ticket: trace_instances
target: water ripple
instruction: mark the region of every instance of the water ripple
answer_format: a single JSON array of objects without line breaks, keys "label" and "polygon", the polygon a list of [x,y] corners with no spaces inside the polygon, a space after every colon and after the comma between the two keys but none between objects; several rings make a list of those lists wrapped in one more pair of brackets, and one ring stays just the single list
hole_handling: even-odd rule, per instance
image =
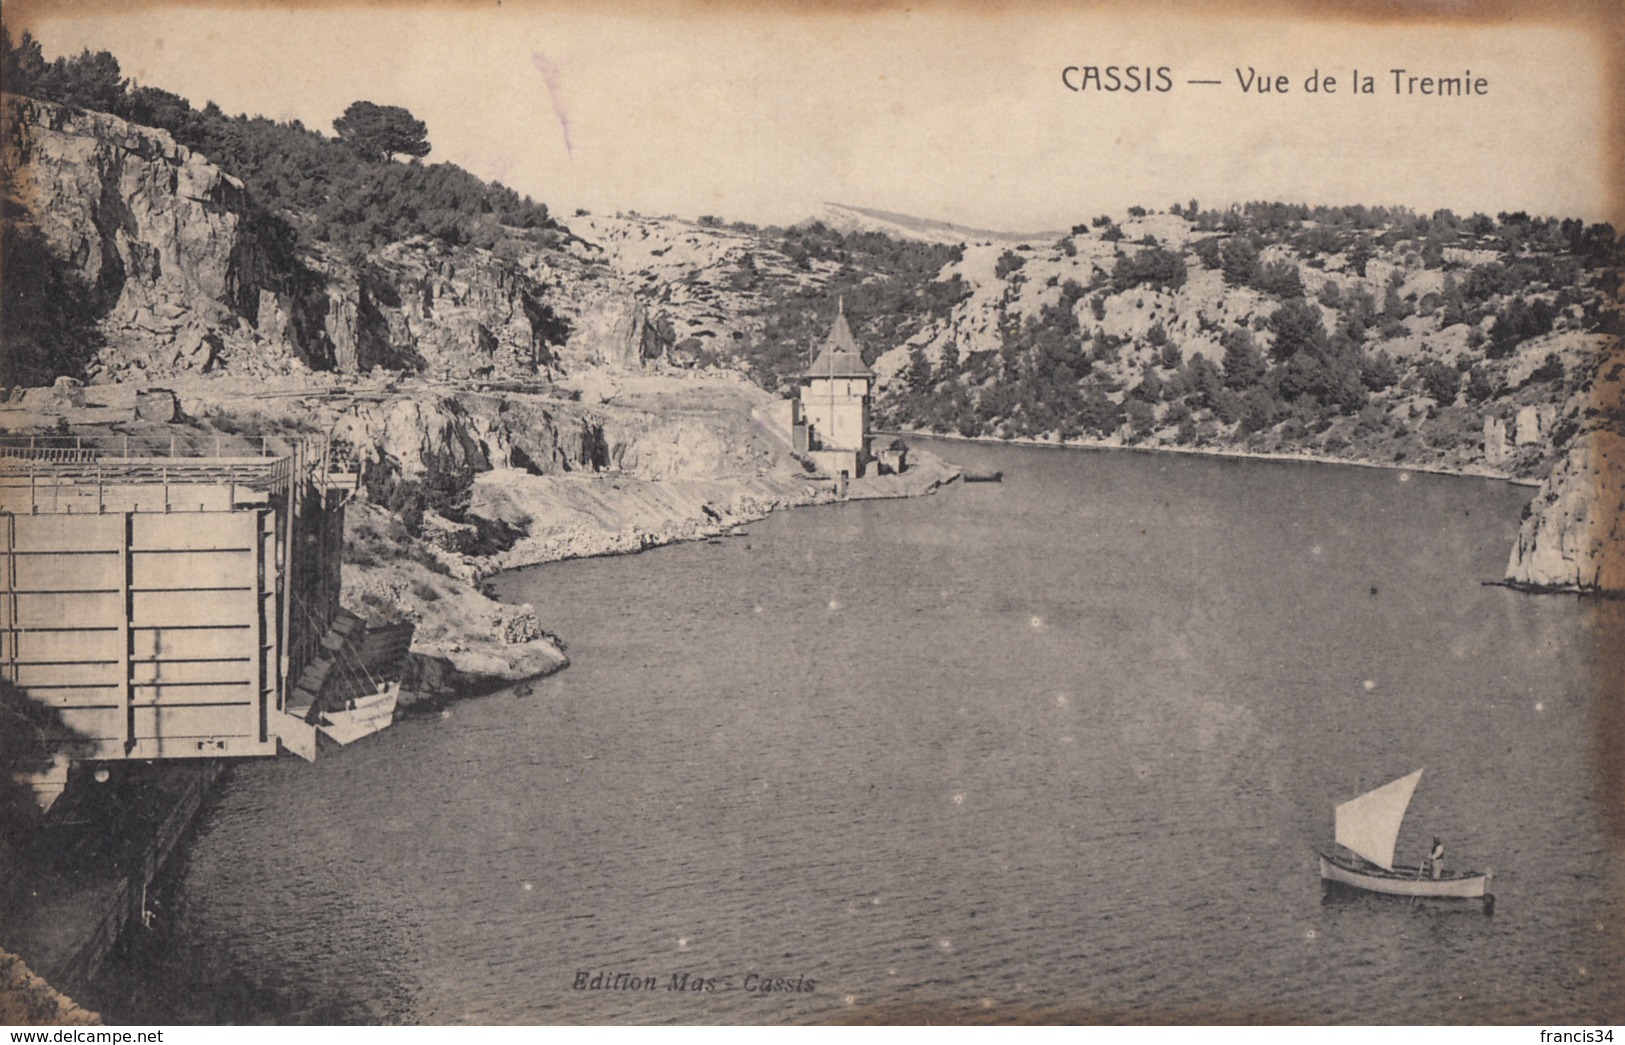
[{"label": "water ripple", "polygon": [[[256,763],[239,767],[194,848],[167,930],[164,958],[143,964],[122,1016],[136,1022],[805,1023],[949,1018],[980,1022],[1618,1022],[1622,1013],[1620,868],[1590,797],[1588,635],[1621,639],[1621,608],[1527,598],[1476,583],[1497,573],[1526,490],[1422,476],[1400,488],[1380,472],[966,446],[967,465],[1002,468],[1003,488],[951,490],[931,500],[801,510],[756,524],[750,542],[672,547],[634,558],[555,564],[501,581],[571,641],[573,666],[519,703],[503,695],[462,703],[452,718],[416,718],[316,764]],[[1420,764],[1430,768],[1400,842],[1406,853],[1445,833],[1455,853],[1496,864],[1499,913],[1322,894],[1312,848],[1327,835],[1332,804]],[[580,974],[654,976],[657,990],[575,990]],[[813,992],[746,992],[750,975],[815,981]],[[725,985],[696,995],[664,989],[681,972]]]}]

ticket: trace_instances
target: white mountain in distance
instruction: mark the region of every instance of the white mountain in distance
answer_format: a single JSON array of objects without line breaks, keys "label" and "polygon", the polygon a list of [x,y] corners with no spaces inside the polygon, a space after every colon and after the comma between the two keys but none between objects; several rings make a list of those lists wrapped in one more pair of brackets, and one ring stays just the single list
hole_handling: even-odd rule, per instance
[{"label": "white mountain in distance", "polygon": [[1067,233],[1061,230],[1025,232],[1011,232],[982,229],[876,209],[826,201],[821,210],[807,221],[820,221],[827,226],[844,233],[856,231],[881,232],[896,238],[949,244],[979,242],[1038,243],[1052,243]]}]

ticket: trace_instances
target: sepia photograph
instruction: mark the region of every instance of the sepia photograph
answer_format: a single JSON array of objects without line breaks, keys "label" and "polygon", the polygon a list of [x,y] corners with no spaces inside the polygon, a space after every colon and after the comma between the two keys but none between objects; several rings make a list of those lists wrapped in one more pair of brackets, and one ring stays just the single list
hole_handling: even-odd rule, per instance
[{"label": "sepia photograph", "polygon": [[0,1024],[18,1027],[959,1025],[1592,1027],[1625,1023],[1625,106],[1625,16],[1611,0],[1535,4],[786,2],[12,0],[0,38]]}]

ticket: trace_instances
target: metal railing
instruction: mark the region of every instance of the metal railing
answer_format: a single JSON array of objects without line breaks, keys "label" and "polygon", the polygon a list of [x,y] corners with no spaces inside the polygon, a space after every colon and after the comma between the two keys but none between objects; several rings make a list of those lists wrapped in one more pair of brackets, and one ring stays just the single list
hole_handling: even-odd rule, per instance
[{"label": "metal railing", "polygon": [[162,457],[271,457],[290,456],[295,443],[326,442],[325,437],[308,437],[297,439],[267,436],[233,437],[216,434],[190,438],[182,436],[146,437],[121,434],[71,435],[0,435],[0,457],[33,457],[41,459],[71,458],[78,455],[155,458]]},{"label": "metal railing", "polygon": [[34,475],[44,478],[80,481],[92,479],[109,483],[232,483],[259,488],[279,488],[286,485],[292,472],[292,458],[116,458],[91,456],[83,458],[15,456],[0,448],[0,476]]},{"label": "metal railing", "polygon": [[320,437],[211,440],[144,439],[115,435],[95,436],[0,436],[0,511],[38,511],[46,490],[68,485],[197,485],[242,487],[278,496],[289,491],[297,461],[302,463],[303,479],[323,491],[333,488],[352,491],[359,484],[360,466],[352,447],[344,441]]}]

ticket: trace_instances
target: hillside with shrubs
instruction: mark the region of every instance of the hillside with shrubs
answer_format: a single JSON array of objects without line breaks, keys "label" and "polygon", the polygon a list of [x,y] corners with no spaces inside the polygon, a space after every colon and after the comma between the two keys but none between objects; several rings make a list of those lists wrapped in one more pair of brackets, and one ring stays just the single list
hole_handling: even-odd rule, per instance
[{"label": "hillside with shrubs", "polygon": [[1388,209],[1253,204],[1220,211],[1202,210],[1194,203],[1159,214],[1136,209],[1120,221],[1102,215],[1052,244],[971,249],[943,274],[976,289],[948,321],[879,360],[892,375],[882,398],[883,414],[894,425],[960,435],[1311,454],[1368,461],[1543,474],[1552,456],[1583,427],[1605,419],[1590,395],[1620,331],[1618,245],[1609,226],[1516,214],[1467,216]]},{"label": "hillside with shrubs", "polygon": [[1618,487],[1612,446],[1625,429],[1618,236],[1611,226],[1558,216],[1266,202],[1203,208],[1197,201],[1081,217],[1069,230],[1022,237],[829,203],[816,218],[786,227],[629,213],[552,215],[545,205],[430,158],[429,129],[404,109],[358,99],[332,121],[332,133],[220,110],[124,79],[113,55],[88,52],[47,62],[27,36],[3,42],[6,219],[0,383],[38,386],[64,376],[101,384],[225,378],[295,380],[324,371],[340,384],[371,374],[507,387],[589,405],[622,400],[631,379],[743,375],[769,393],[790,394],[842,307],[878,377],[874,417],[886,429],[977,438],[1316,458],[1540,479],[1559,474],[1568,489],[1542,492],[1550,534],[1525,533],[1512,572],[1533,586],[1586,586],[1591,551],[1612,543],[1620,512],[1592,508],[1594,490]]},{"label": "hillside with shrubs", "polygon": [[673,366],[739,366],[766,388],[788,393],[826,331],[838,299],[878,375],[878,418],[890,428],[968,437],[1285,454],[1540,477],[1577,433],[1617,424],[1620,244],[1612,227],[1559,218],[1260,203],[1208,210],[1190,204],[1094,217],[1052,242],[1012,243],[1002,239],[911,239],[816,221],[785,229],[619,215],[572,222],[635,286],[665,333]]},{"label": "hillside with shrubs", "polygon": [[[1619,330],[1620,241],[1611,226],[1558,217],[1276,203],[1203,208],[1197,201],[1086,218],[1058,237],[1028,242],[934,224],[832,205],[820,219],[785,228],[580,211],[564,224],[542,204],[448,164],[426,163],[427,128],[402,109],[359,101],[333,121],[334,134],[221,110],[122,79],[116,58],[104,52],[46,61],[30,38],[3,46],[7,90],[161,129],[241,183],[253,264],[231,263],[263,292],[245,308],[260,340],[237,346],[230,322],[219,323],[221,351],[188,356],[245,367],[277,351],[315,369],[557,376],[605,364],[677,371],[739,369],[769,391],[790,392],[841,302],[879,376],[877,416],[887,427],[971,437],[1276,453],[1540,476],[1580,431],[1618,424],[1611,389]],[[65,270],[23,213],[6,242],[7,286],[8,380],[42,377],[122,373],[96,361],[97,346],[146,337],[145,314],[109,324],[111,292]]]}]

